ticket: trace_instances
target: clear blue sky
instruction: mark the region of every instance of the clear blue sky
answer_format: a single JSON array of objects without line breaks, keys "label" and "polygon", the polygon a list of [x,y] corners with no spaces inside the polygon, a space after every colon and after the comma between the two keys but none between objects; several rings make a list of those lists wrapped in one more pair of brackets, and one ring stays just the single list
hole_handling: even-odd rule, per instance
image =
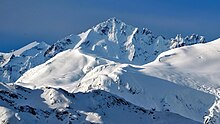
[{"label": "clear blue sky", "polygon": [[139,27],[146,27],[153,31],[154,35],[162,35],[168,38],[173,37],[178,33],[185,35],[189,35],[193,33],[204,35],[209,41],[220,37],[220,0],[134,0],[136,1],[130,0],[9,0],[0,0],[0,51],[9,51],[12,49],[17,49],[35,40],[40,41],[44,41],[51,44],[64,37],[70,34],[77,34],[84,31],[100,22],[112,17],[116,17],[129,24]]}]

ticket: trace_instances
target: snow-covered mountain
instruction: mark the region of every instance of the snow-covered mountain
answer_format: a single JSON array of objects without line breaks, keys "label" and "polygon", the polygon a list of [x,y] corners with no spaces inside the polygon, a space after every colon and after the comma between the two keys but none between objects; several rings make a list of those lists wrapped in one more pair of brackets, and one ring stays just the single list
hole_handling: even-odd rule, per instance
[{"label": "snow-covered mountain", "polygon": [[47,61],[49,59],[56,55],[56,54],[69,49],[78,48],[82,49],[87,54],[95,54],[100,57],[105,58],[117,62],[129,63],[134,64],[140,65],[145,64],[151,62],[156,59],[159,54],[167,50],[188,45],[200,43],[205,43],[205,37],[193,34],[184,38],[180,35],[178,35],[174,38],[166,39],[162,36],[154,36],[150,30],[146,28],[140,29],[130,25],[128,25],[121,21],[115,18],[111,18],[106,21],[99,24],[86,31],[78,35],[71,35],[64,38],[51,45],[51,46],[42,41],[41,43],[35,42],[31,43],[24,47],[20,49],[10,53],[0,53],[0,82],[15,82],[23,73],[32,68]]},{"label": "snow-covered mountain", "polygon": [[180,35],[178,35],[174,38],[166,39],[162,36],[155,36],[150,30],[146,28],[140,29],[136,27],[126,24],[120,20],[115,18],[111,18],[95,26],[85,32],[78,35],[71,35],[59,41],[50,47],[44,56],[53,56],[60,52],[71,48],[75,48],[75,49],[79,48],[88,54],[94,54],[97,56],[110,60],[117,62],[129,63],[134,64],[140,65],[148,63],[156,59],[159,54],[167,50],[179,47],[200,43],[205,43],[205,37],[193,34],[184,38]]},{"label": "snow-covered mountain", "polygon": [[[217,40],[206,44],[205,37],[194,34],[184,38],[180,35],[170,39],[166,39],[162,36],[154,36],[150,30],[145,28],[141,29],[128,25],[121,21],[115,18],[111,18],[78,35],[70,35],[58,41],[50,46],[43,43],[39,43],[35,42],[13,53],[2,54],[0,58],[1,64],[1,70],[7,67],[17,67],[8,70],[12,73],[6,73],[11,78],[0,77],[2,82],[12,82],[18,79],[14,84],[2,84],[0,91],[4,91],[0,96],[6,102],[0,103],[3,107],[0,111],[11,114],[3,116],[3,120],[10,121],[28,122],[33,120],[37,123],[72,123],[110,123],[206,123],[218,123],[219,110],[218,79],[218,65],[219,59],[218,54],[220,45]],[[18,98],[11,98],[10,94],[22,95]],[[8,101],[14,104],[11,106],[6,106]],[[19,69],[23,69],[22,73],[17,74]],[[153,109],[155,116],[151,115]],[[117,101],[111,106],[112,101]],[[117,104],[119,98],[121,103]],[[40,101],[36,104],[34,100]],[[6,74],[4,70],[1,74]],[[30,92],[26,93],[21,90]],[[39,50],[38,44],[41,46]],[[20,100],[23,98],[28,100]],[[33,109],[35,114],[33,115]]]}]

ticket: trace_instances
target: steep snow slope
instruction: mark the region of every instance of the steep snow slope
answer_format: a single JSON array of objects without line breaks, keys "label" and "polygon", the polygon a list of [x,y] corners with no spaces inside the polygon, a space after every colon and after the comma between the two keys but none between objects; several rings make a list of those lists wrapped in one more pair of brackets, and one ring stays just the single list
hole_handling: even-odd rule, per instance
[{"label": "steep snow slope", "polygon": [[104,91],[99,90],[95,90],[87,93],[80,93],[70,94],[64,90],[60,89],[49,88],[49,87],[36,90],[33,90],[18,86],[15,85],[11,86],[4,84],[0,83],[0,119],[0,123],[6,124],[7,123],[15,123],[19,124],[30,123],[34,124],[35,123],[47,124],[58,123],[62,124],[79,123],[107,123],[105,124],[114,123],[125,123],[132,124],[137,123],[142,124],[140,123],[168,124],[173,123],[186,124],[199,124],[199,123],[176,114],[169,112],[159,112],[154,109],[148,110],[136,106],[132,104],[117,96],[111,94]]},{"label": "steep snow slope", "polygon": [[220,78],[219,73],[220,75],[220,68],[219,64],[220,60],[220,39],[204,44],[199,44],[187,47],[179,48],[180,49],[175,49],[165,52],[158,56],[158,58],[153,62],[144,66],[141,72],[145,73],[145,74],[157,77],[182,85],[203,91],[212,94],[216,95],[216,100],[215,102],[207,114],[205,121],[215,123],[220,123],[220,109],[219,111],[220,105],[219,97]]},{"label": "steep snow slope", "polygon": [[19,56],[23,53],[33,48],[39,46],[43,46],[47,44],[43,42],[40,43],[36,41],[33,42],[17,50],[12,52],[15,56]]},{"label": "steep snow slope", "polygon": [[[103,90],[119,96],[134,104],[145,108],[146,109],[150,109],[154,108],[159,111],[170,111],[174,113],[177,113],[185,117],[201,122],[203,121],[203,117],[207,111],[211,106],[215,100],[214,96],[210,95],[188,88],[171,83],[167,81],[152,77],[151,77],[139,71],[142,70],[142,66],[134,66],[126,64],[115,63],[115,62],[100,58],[94,55],[85,55],[82,51],[77,49],[68,50],[58,54],[47,62],[28,71],[16,82],[16,84],[32,88],[39,88],[45,86],[49,86],[53,87],[62,88],[68,91],[73,92],[86,92],[94,90]],[[190,94],[194,94],[194,96],[190,96]]]},{"label": "steep snow slope", "polygon": [[13,55],[10,53],[0,53],[0,67],[4,66],[10,59],[10,57]]},{"label": "steep snow slope", "polygon": [[14,82],[25,72],[31,68],[43,63],[47,60],[44,56],[44,53],[49,47],[50,46],[43,42],[40,43],[38,42],[33,42],[29,44],[18,50],[14,51],[10,53],[1,53],[0,56],[0,77],[0,81],[3,82]]}]

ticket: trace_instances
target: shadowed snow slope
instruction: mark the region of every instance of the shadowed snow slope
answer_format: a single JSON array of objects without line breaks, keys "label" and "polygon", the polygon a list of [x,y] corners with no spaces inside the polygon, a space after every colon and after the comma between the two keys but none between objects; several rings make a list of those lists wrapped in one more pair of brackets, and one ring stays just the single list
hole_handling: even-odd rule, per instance
[{"label": "shadowed snow slope", "polygon": [[145,109],[134,105],[121,98],[101,90],[95,90],[91,92],[85,93],[79,93],[71,94],[61,89],[48,88],[42,88],[37,90],[33,90],[18,86],[15,85],[11,86],[0,83],[0,88],[0,116],[0,123],[9,123],[24,124],[28,123],[35,124],[54,124],[52,123],[61,124],[68,124],[72,123],[76,124],[87,123],[104,123],[108,124],[113,123],[121,123],[132,124],[136,123],[161,124],[168,124],[172,123],[185,124],[199,124],[199,123],[176,114],[169,112],[159,112],[154,109],[150,110]]}]

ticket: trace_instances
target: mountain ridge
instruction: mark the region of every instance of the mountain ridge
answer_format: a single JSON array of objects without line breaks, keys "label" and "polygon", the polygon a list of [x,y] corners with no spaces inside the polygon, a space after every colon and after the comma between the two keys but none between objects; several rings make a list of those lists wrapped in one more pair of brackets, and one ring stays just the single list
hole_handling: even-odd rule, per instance
[{"label": "mountain ridge", "polygon": [[[188,45],[191,45],[199,43],[204,43],[206,42],[204,37],[193,34],[191,36],[183,38],[178,34],[176,38],[166,39],[162,36],[154,36],[150,30],[146,28],[140,29],[126,24],[120,20],[115,18],[111,18],[106,21],[96,25],[84,32],[78,35],[71,35],[60,41],[58,41],[58,44],[52,45],[49,51],[44,55],[49,56],[53,56],[61,51],[66,50],[70,48],[75,48],[73,49],[79,48],[83,49],[88,53],[94,54],[98,54],[102,53],[105,55],[98,55],[101,57],[112,60],[117,61],[123,61],[124,63],[139,64],[137,65],[145,64],[152,61],[162,52],[171,49]],[[70,47],[67,45],[71,44]],[[76,38],[78,41],[76,42]]]}]

